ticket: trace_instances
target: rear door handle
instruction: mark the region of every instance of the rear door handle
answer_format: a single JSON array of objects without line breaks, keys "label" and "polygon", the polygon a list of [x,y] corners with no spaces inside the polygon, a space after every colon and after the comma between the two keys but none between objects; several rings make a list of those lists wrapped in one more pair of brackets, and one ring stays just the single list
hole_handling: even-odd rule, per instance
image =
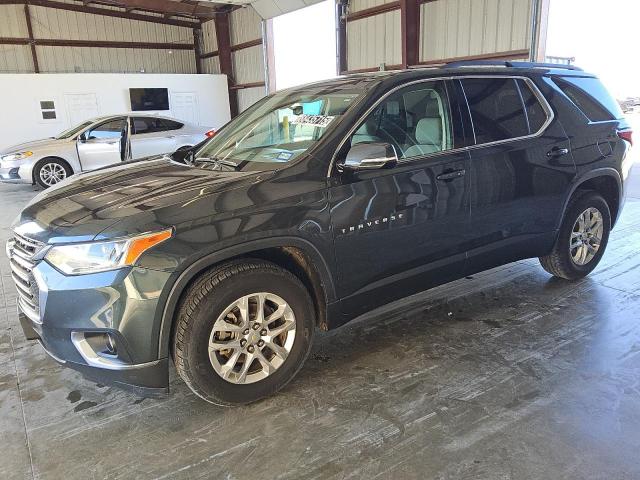
[{"label": "rear door handle", "polygon": [[462,177],[466,174],[466,170],[462,169],[461,170],[457,170],[443,173],[437,176],[436,179],[440,181],[449,181],[458,178]]},{"label": "rear door handle", "polygon": [[566,155],[569,153],[569,149],[567,148],[554,147],[549,151],[547,152],[546,156],[551,158],[555,157],[558,157]]}]

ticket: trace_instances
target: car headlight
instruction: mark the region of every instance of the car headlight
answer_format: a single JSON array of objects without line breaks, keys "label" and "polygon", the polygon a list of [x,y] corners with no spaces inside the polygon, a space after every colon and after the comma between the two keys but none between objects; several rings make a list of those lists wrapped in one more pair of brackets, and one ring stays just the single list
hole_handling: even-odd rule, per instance
[{"label": "car headlight", "polygon": [[72,244],[54,246],[47,253],[45,257],[46,261],[65,274],[73,275],[102,272],[117,269],[134,264],[142,253],[172,236],[172,228],[163,231],[110,241]]},{"label": "car headlight", "polygon": [[29,157],[33,155],[33,151],[25,151],[21,152],[18,152],[2,156],[1,159],[4,160],[8,161],[21,160]]}]

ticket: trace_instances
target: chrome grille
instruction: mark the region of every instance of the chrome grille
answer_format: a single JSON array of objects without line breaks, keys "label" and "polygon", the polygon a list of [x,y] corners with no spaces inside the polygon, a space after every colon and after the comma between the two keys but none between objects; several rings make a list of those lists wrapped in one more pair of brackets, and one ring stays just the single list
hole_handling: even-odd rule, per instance
[{"label": "chrome grille", "polygon": [[15,234],[14,237],[9,240],[7,244],[7,250],[13,279],[17,288],[18,296],[18,303],[23,312],[34,321],[40,322],[39,295],[39,290],[32,272],[37,263],[33,259],[44,246],[43,243]]}]

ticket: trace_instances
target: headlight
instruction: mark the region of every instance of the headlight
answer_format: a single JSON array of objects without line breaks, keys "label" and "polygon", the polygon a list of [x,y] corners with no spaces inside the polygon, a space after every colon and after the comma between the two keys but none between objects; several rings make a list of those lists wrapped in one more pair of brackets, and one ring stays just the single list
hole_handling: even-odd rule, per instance
[{"label": "headlight", "polygon": [[22,152],[18,152],[2,156],[1,159],[4,160],[8,161],[21,160],[29,157],[33,155],[33,151],[26,151]]},{"label": "headlight", "polygon": [[45,257],[46,261],[62,272],[68,275],[74,275],[107,271],[133,265],[143,252],[164,241],[172,236],[172,228],[159,232],[111,241],[60,245],[52,247]]}]

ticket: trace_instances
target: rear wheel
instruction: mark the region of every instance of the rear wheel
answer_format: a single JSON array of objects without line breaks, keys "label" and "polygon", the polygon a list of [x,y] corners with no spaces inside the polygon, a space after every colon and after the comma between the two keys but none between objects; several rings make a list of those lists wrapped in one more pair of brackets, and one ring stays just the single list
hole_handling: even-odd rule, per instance
[{"label": "rear wheel", "polygon": [[562,278],[573,280],[581,278],[587,275],[597,266],[603,255],[608,242],[611,225],[611,219],[608,205],[602,196],[592,191],[579,192],[571,201],[566,212],[558,237],[551,253],[539,259],[543,268],[553,275]]},{"label": "rear wheel", "polygon": [[52,186],[67,178],[73,174],[72,170],[66,162],[53,158],[45,158],[38,163],[34,169],[34,177],[37,184],[43,188],[47,188]]},{"label": "rear wheel", "polygon": [[289,382],[301,367],[309,352],[315,325],[313,304],[305,287],[294,275],[272,263],[259,260],[239,260],[222,265],[204,274],[187,290],[179,308],[173,347],[174,359],[179,375],[195,393],[207,401],[220,405],[243,404],[253,402],[276,392]]}]

